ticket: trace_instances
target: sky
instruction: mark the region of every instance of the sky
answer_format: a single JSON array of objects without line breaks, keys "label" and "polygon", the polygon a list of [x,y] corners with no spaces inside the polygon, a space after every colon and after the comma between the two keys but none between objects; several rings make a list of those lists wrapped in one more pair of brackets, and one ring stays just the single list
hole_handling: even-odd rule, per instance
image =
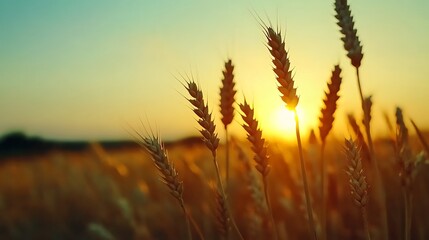
[{"label": "sky", "polygon": [[[198,128],[184,89],[178,79],[180,75],[193,75],[201,87],[216,120],[221,138],[223,134],[218,105],[223,63],[230,57],[234,63],[237,86],[237,101],[242,102],[244,96],[254,104],[257,116],[266,137],[293,139],[295,130],[292,115],[286,111],[278,93],[270,57],[262,30],[255,15],[283,30],[299,97],[300,126],[304,135],[317,126],[327,81],[335,64],[341,64],[343,80],[333,136],[342,137],[351,133],[345,121],[347,112],[362,117],[354,69],[346,56],[334,14],[333,1],[310,0],[266,1],[236,0],[205,1],[199,0],[169,1],[93,0],[88,1],[42,0],[34,1],[0,0],[0,135],[19,129],[29,134],[58,139],[115,139],[130,138],[132,130],[144,131],[142,125],[156,130],[165,139],[175,139],[198,134]],[[360,68],[364,95],[373,95],[373,130],[376,135],[386,134],[387,130],[382,113],[387,112],[393,121],[395,106],[403,107],[405,116],[412,119],[422,128],[429,128],[429,117],[427,105],[429,101],[429,46],[429,0],[393,0],[389,1],[355,0],[349,2],[363,47],[364,57]],[[238,113],[231,127],[231,133],[244,136]]]}]

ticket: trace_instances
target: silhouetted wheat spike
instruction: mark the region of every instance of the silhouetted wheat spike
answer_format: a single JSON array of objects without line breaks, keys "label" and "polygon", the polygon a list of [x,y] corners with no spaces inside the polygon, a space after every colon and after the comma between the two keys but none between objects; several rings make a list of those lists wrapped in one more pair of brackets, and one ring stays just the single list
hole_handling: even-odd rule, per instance
[{"label": "silhouetted wheat spike", "polygon": [[277,82],[279,83],[278,90],[280,91],[282,100],[285,102],[287,108],[294,111],[295,119],[295,125],[297,141],[300,159],[302,176],[304,188],[309,225],[314,239],[317,239],[316,227],[314,223],[313,213],[309,189],[307,179],[306,170],[301,141],[299,125],[299,119],[296,108],[299,101],[299,98],[296,93],[297,89],[294,86],[294,81],[292,77],[292,72],[290,69],[290,64],[285,47],[285,43],[281,36],[280,31],[275,31],[270,27],[264,25],[264,32],[268,42],[268,48],[272,56],[272,61],[274,65],[273,71],[276,75]]},{"label": "silhouetted wheat spike", "polygon": [[211,150],[213,157],[216,157],[216,151],[219,143],[219,139],[217,134],[215,131],[216,126],[215,125],[210,112],[207,105],[205,104],[202,91],[200,90],[195,82],[191,80],[187,82],[185,87],[192,98],[187,100],[194,106],[193,112],[200,118],[197,121],[202,128],[200,131],[203,137],[205,143],[209,150]]},{"label": "silhouetted wheat spike", "polygon": [[290,70],[290,62],[288,58],[288,54],[285,49],[285,43],[281,36],[281,32],[276,32],[270,27],[265,28],[265,35],[268,41],[268,47],[271,54],[273,58],[272,61],[274,65],[273,71],[275,72],[278,83],[278,89],[282,95],[281,98],[285,102],[288,109],[293,110],[295,109],[299,101],[299,98],[296,93],[297,88],[294,88],[294,82],[292,76],[292,70]]},{"label": "silhouetted wheat spike", "polygon": [[246,100],[244,100],[244,103],[239,105],[242,112],[243,112],[242,117],[244,122],[243,127],[247,133],[247,138],[252,145],[252,149],[255,154],[254,159],[257,165],[255,166],[257,170],[261,173],[263,177],[267,176],[271,168],[268,162],[269,158],[267,152],[267,148],[265,145],[265,140],[262,136],[262,131],[258,127],[258,122],[254,116],[254,109],[248,104]]},{"label": "silhouetted wheat spike", "polygon": [[362,47],[358,36],[357,35],[357,31],[354,27],[354,22],[349,5],[348,6],[347,0],[336,0],[335,5],[336,17],[338,21],[337,25],[341,28],[340,32],[345,36],[340,39],[343,41],[345,50],[348,52],[347,55],[351,60],[352,65],[358,68],[360,67],[362,58],[363,58]]},{"label": "silhouetted wheat spike", "polygon": [[325,142],[326,138],[331,130],[333,125],[334,119],[334,114],[337,108],[337,101],[339,98],[338,92],[339,92],[342,79],[340,75],[341,73],[341,68],[337,64],[332,72],[331,82],[328,85],[328,92],[325,92],[324,107],[321,111],[322,115],[319,119],[320,121],[319,129],[321,141]]},{"label": "silhouetted wheat spike", "polygon": [[234,78],[234,66],[230,58],[225,64],[225,68],[222,73],[223,73],[222,85],[220,89],[220,112],[222,116],[222,122],[225,128],[231,123],[234,117],[234,109],[233,105],[235,101],[235,95],[237,91],[234,89],[235,85]]},{"label": "silhouetted wheat spike", "polygon": [[226,168],[225,170],[226,174],[226,186],[228,189],[229,177],[229,161],[230,163],[229,154],[229,141],[228,126],[232,121],[234,117],[234,109],[233,105],[235,101],[235,95],[237,91],[234,89],[235,85],[234,78],[234,66],[230,58],[225,64],[225,68],[222,73],[223,73],[222,85],[220,89],[220,112],[222,116],[222,122],[224,126],[225,132],[225,140]]},{"label": "silhouetted wheat spike", "polygon": [[149,153],[155,165],[159,171],[163,182],[170,189],[170,194],[177,199],[184,213],[186,220],[188,234],[188,238],[192,239],[191,229],[190,228],[189,217],[185,207],[183,197],[182,198],[183,190],[183,182],[179,180],[178,174],[172,162],[169,161],[168,157],[167,152],[159,137],[153,135],[148,137],[146,137],[139,135],[141,138],[140,143]]},{"label": "silhouetted wheat spike", "polygon": [[243,238],[233,218],[229,206],[228,208],[227,196],[220,175],[219,166],[216,157],[216,151],[219,143],[219,139],[217,133],[215,132],[216,128],[210,112],[207,105],[204,101],[203,94],[195,82],[191,79],[189,79],[184,86],[192,98],[187,100],[194,106],[193,112],[197,115],[199,119],[197,121],[202,128],[200,132],[207,147],[211,151],[215,168],[219,191],[220,191],[225,202],[227,205],[228,214],[231,220],[231,222],[239,238],[243,240]]},{"label": "silhouetted wheat spike", "polygon": [[320,121],[319,129],[320,137],[322,141],[321,148],[321,166],[320,170],[321,182],[321,195],[322,199],[321,214],[320,218],[321,218],[322,235],[321,238],[326,240],[326,209],[325,184],[326,175],[325,171],[326,167],[326,162],[324,158],[324,154],[326,142],[326,138],[331,130],[333,125],[334,119],[334,114],[337,108],[337,101],[339,98],[338,92],[339,92],[342,79],[340,75],[341,73],[341,69],[339,65],[335,65],[333,72],[332,70],[331,82],[328,83],[328,90],[329,91],[325,92],[324,107],[322,107]]},{"label": "silhouetted wheat spike", "polygon": [[346,138],[345,143],[345,149],[346,155],[348,162],[348,166],[346,171],[350,178],[349,183],[351,190],[351,194],[353,198],[355,205],[359,207],[361,211],[363,219],[364,224],[364,228],[367,238],[367,239],[371,239],[369,230],[369,226],[366,212],[365,208],[368,202],[368,186],[362,165],[359,146],[352,139],[348,140]]},{"label": "silhouetted wheat spike", "polygon": [[272,227],[276,232],[275,236],[278,240],[278,234],[272,211],[272,209],[269,197],[268,192],[267,176],[272,166],[268,162],[269,158],[265,140],[262,136],[262,131],[258,127],[258,122],[254,116],[254,110],[245,99],[243,104],[238,104],[242,112],[242,118],[245,123],[242,125],[247,133],[247,138],[252,146],[252,150],[254,153],[254,159],[256,163],[256,169],[261,173],[263,181],[265,197],[269,213],[271,219]]}]

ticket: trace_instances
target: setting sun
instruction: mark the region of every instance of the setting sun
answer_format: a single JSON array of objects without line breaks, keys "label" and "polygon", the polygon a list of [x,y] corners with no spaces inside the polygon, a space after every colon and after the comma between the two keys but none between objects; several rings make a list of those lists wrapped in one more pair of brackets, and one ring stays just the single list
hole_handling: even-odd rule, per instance
[{"label": "setting sun", "polygon": [[[287,108],[283,104],[274,108],[265,120],[262,126],[263,130],[267,132],[267,134],[275,137],[281,139],[290,141],[295,140],[296,136],[295,121],[294,112],[290,110],[286,109]],[[305,126],[307,121],[306,117],[302,110],[299,108],[297,109],[300,122],[300,130],[302,136],[307,136],[308,130]]]}]

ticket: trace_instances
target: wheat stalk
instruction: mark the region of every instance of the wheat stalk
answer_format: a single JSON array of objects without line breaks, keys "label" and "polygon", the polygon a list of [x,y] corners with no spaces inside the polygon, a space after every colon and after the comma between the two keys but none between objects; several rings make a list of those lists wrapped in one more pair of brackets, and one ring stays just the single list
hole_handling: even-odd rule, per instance
[{"label": "wheat stalk", "polygon": [[309,225],[314,239],[317,239],[316,227],[314,222],[313,213],[309,189],[307,181],[306,169],[304,160],[299,127],[299,119],[296,108],[299,101],[299,98],[296,93],[297,89],[294,86],[294,81],[292,77],[292,70],[290,70],[290,63],[287,52],[285,49],[285,42],[281,35],[281,31],[274,31],[272,28],[265,25],[264,28],[264,33],[268,42],[268,48],[272,56],[273,70],[276,75],[276,77],[278,84],[278,89],[281,94],[281,98],[286,105],[287,108],[294,111],[296,127],[296,134],[301,166],[301,170],[304,188]]},{"label": "wheat stalk", "polygon": [[405,218],[405,222],[404,239],[407,240],[411,239],[411,226],[412,222],[413,200],[413,193],[412,189],[414,180],[424,158],[424,154],[418,155],[417,157],[413,157],[409,143],[409,136],[408,129],[405,124],[403,117],[403,113],[401,108],[397,107],[395,115],[396,115],[396,123],[397,127],[396,134],[396,154],[400,168],[400,176],[403,187],[404,202]]},{"label": "wheat stalk", "polygon": [[[370,120],[365,118],[370,114],[366,110],[368,109],[362,90],[360,78],[359,69],[361,65],[361,61],[363,57],[362,48],[359,38],[357,35],[357,31],[354,26],[354,20],[351,14],[350,6],[348,5],[347,0],[335,0],[334,4],[336,13],[335,17],[336,17],[338,21],[337,23],[340,28],[340,32],[344,35],[341,39],[343,41],[345,50],[348,52],[347,55],[350,59],[352,64],[356,69],[357,81],[359,93],[361,100],[362,110],[363,110],[365,119],[364,120],[366,131],[369,148],[372,156],[374,155],[373,148],[372,140],[369,126]],[[378,170],[378,166],[376,162],[375,165],[377,173],[375,174],[379,175]]]},{"label": "wheat stalk", "polygon": [[238,105],[243,113],[241,115],[244,122],[243,127],[247,133],[247,140],[251,143],[254,154],[254,159],[256,163],[255,168],[261,173],[263,181],[264,191],[266,202],[271,220],[272,226],[276,233],[275,236],[278,240],[278,233],[272,211],[272,209],[268,191],[267,174],[268,176],[271,166],[269,163],[269,159],[268,152],[265,139],[262,136],[262,132],[258,126],[258,122],[254,116],[254,109],[244,99],[244,103]]},{"label": "wheat stalk", "polygon": [[346,138],[345,143],[345,149],[346,157],[348,161],[348,166],[346,171],[350,179],[349,184],[351,188],[351,193],[354,202],[356,206],[360,208],[362,215],[364,224],[364,228],[367,238],[367,239],[371,239],[366,211],[365,208],[368,202],[368,186],[362,165],[359,146],[352,139],[348,140]]},{"label": "wheat stalk", "polygon": [[[223,198],[228,206],[227,202],[227,198],[220,174],[218,163],[216,157],[216,151],[219,143],[219,139],[217,133],[215,132],[216,128],[210,112],[207,105],[204,101],[203,94],[197,85],[192,79],[188,79],[184,85],[186,89],[191,97],[188,101],[194,106],[193,112],[199,117],[197,121],[202,128],[200,132],[207,147],[211,151],[216,172],[217,179],[219,191],[221,192]],[[230,215],[231,222],[236,232],[240,239],[244,239],[243,238],[232,216],[231,209],[227,207],[229,217]]]},{"label": "wheat stalk", "polygon": [[156,167],[160,173],[163,182],[169,189],[171,195],[176,198],[180,205],[185,215],[188,234],[188,238],[192,240],[192,236],[189,219],[189,216],[185,207],[183,197],[183,182],[179,180],[178,174],[172,162],[169,160],[167,152],[163,144],[158,136],[153,135],[146,137],[139,134],[141,138],[140,143],[149,153]]},{"label": "wheat stalk", "polygon": [[333,125],[334,119],[334,114],[337,108],[337,102],[339,98],[338,92],[339,92],[342,80],[341,75],[341,68],[336,64],[332,73],[331,80],[328,84],[328,90],[325,94],[324,104],[324,108],[322,108],[321,113],[319,129],[320,137],[322,141],[321,148],[321,187],[321,195],[322,199],[321,214],[322,239],[326,239],[326,210],[327,200],[325,196],[326,162],[324,159],[324,155],[326,143],[326,138],[331,130]]},{"label": "wheat stalk", "polygon": [[224,69],[222,73],[223,74],[222,85],[220,89],[220,112],[222,116],[221,120],[224,126],[226,143],[225,142],[226,165],[226,185],[228,188],[229,176],[229,168],[230,163],[229,154],[229,141],[228,126],[232,121],[234,117],[234,109],[233,105],[235,101],[235,95],[237,91],[234,89],[235,85],[234,78],[234,66],[232,63],[231,59],[230,59],[224,63]]}]

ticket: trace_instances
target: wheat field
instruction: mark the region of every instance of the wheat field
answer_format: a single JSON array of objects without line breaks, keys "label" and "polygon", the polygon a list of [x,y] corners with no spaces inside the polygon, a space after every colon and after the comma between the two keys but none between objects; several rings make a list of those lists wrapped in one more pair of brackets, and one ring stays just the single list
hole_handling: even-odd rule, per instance
[{"label": "wheat field", "polygon": [[[73,148],[58,144],[48,147],[44,141],[34,141],[22,148],[12,145],[28,141],[7,136],[0,141],[0,239],[136,239],[277,239],[390,239],[429,239],[429,148],[427,142],[429,132],[422,129],[407,115],[407,110],[393,105],[385,115],[386,133],[381,137],[374,137],[372,128],[376,101],[366,92],[361,66],[365,65],[364,50],[348,0],[335,0],[334,7],[336,23],[341,37],[337,41],[341,43],[350,66],[332,63],[331,76],[327,81],[323,99],[315,103],[320,106],[319,125],[307,135],[302,132],[298,110],[300,106],[299,84],[294,79],[294,67],[287,38],[280,27],[252,12],[264,39],[267,52],[271,58],[273,94],[279,95],[286,109],[293,113],[295,124],[295,140],[286,142],[269,138],[257,117],[258,108],[236,86],[235,66],[241,64],[233,59],[225,59],[219,84],[218,103],[208,102],[203,82],[190,74],[177,74],[176,79],[182,86],[180,93],[187,102],[182,107],[192,112],[194,119],[189,119],[196,129],[192,136],[181,140],[164,142],[160,129],[154,129],[148,121],[130,131],[136,141],[111,144],[95,141]],[[356,81],[357,101],[361,107],[357,116],[351,114],[346,117],[349,130],[340,138],[329,133],[336,125],[343,81]],[[229,130],[232,124],[238,124],[246,137],[234,136]],[[343,67],[352,67],[355,73],[352,79],[343,79],[342,72]]]}]

